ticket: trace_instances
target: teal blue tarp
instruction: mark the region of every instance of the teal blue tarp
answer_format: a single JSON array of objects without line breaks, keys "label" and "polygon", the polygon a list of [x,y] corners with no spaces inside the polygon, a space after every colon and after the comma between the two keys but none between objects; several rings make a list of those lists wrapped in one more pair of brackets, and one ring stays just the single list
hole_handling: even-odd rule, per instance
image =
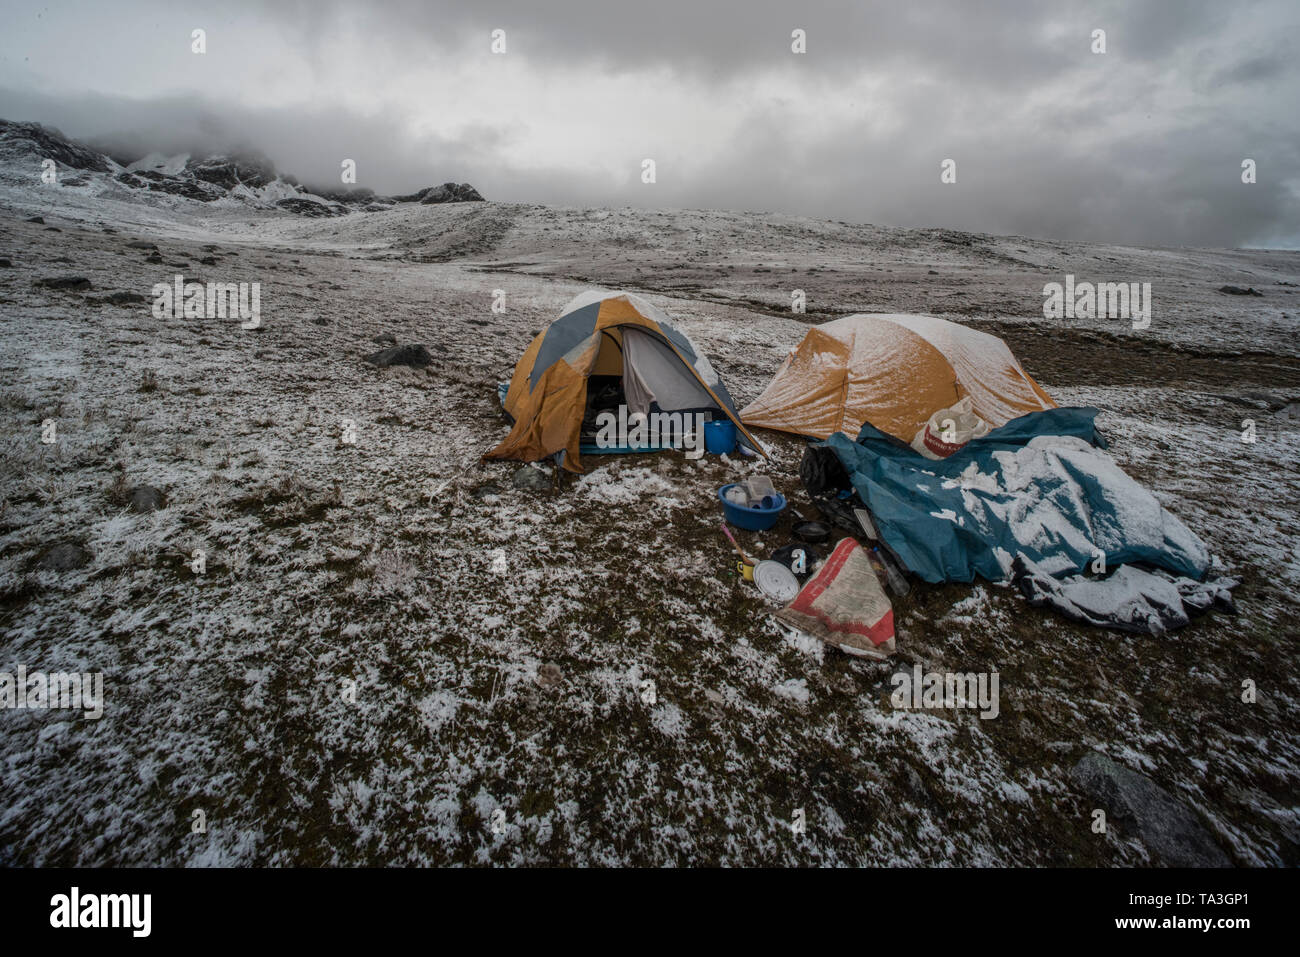
[{"label": "teal blue tarp", "polygon": [[1027,414],[973,441],[947,459],[932,461],[868,424],[854,440],[839,432],[821,444],[833,449],[848,472],[854,488],[869,508],[882,538],[910,570],[927,582],[1009,579],[1019,555],[1050,576],[1072,575],[1089,568],[1100,550],[1108,568],[1131,562],[1145,563],[1200,580],[1209,566],[1209,555],[1198,537],[1113,462],[1095,428],[1096,408],[1061,408]]}]

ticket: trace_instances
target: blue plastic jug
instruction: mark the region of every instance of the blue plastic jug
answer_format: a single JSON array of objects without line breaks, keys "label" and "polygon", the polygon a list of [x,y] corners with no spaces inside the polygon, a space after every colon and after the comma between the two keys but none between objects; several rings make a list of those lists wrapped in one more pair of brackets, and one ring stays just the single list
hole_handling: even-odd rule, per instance
[{"label": "blue plastic jug", "polygon": [[734,452],[736,447],[736,429],[734,423],[729,419],[714,420],[704,424],[704,432],[705,448],[708,453],[720,455]]}]

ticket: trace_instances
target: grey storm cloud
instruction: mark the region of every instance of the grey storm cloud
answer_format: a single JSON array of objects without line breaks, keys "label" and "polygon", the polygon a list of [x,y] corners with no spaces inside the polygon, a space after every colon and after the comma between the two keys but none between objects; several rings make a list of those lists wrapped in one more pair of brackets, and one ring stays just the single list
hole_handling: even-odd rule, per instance
[{"label": "grey storm cloud", "polygon": [[[556,0],[545,3],[316,2],[203,4],[180,2],[85,5],[57,22],[69,30],[106,32],[113,68],[61,53],[52,25],[31,8],[14,4],[0,48],[0,117],[43,121],[119,154],[255,150],[309,183],[336,181],[339,157],[354,157],[380,192],[405,191],[449,179],[473,182],[489,199],[561,204],[766,210],[843,220],[1161,245],[1300,245],[1300,134],[1291,114],[1300,94],[1300,5],[1282,0],[1103,2],[718,3],[672,0],[633,4]],[[256,32],[272,38],[285,63],[306,63],[291,96],[261,103],[253,79],[235,96],[238,75],[210,85],[176,70],[174,61],[122,31],[154,36],[190,23],[205,25],[215,49]],[[505,118],[486,106],[467,120],[456,108],[473,99],[478,78],[507,104],[521,83],[544,94],[564,125],[548,142],[545,122]],[[634,93],[640,83],[650,100],[661,84],[691,91],[691,116],[658,116],[628,144],[608,144],[612,110],[625,130],[648,106]],[[369,65],[377,77],[412,76],[409,99],[392,103],[392,84],[344,104],[324,92],[346,70],[366,84]],[[488,49],[493,29],[503,29],[519,74],[503,80]],[[653,189],[639,182],[640,160],[655,156],[659,175]],[[1258,163],[1259,182],[1243,187],[1239,165],[1247,156]],[[957,160],[958,183],[940,184],[940,161]],[[792,55],[790,32],[806,30],[808,53]],[[1088,50],[1093,29],[1106,30],[1107,53]],[[586,94],[608,88],[626,92],[614,102]],[[427,83],[428,71],[446,68],[445,83]]]}]

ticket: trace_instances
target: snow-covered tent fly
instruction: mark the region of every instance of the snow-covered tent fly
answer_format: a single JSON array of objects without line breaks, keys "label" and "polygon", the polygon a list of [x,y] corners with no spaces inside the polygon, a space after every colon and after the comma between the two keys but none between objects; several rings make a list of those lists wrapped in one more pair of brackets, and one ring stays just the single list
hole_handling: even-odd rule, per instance
[{"label": "snow-covered tent fly", "polygon": [[908,443],[934,413],[970,396],[975,413],[995,428],[1023,414],[1056,407],[1054,402],[1020,365],[1002,338],[932,316],[892,314],[857,314],[812,327],[786,359],[763,393],[740,413],[745,424],[824,439],[839,431],[853,437],[865,422]]}]

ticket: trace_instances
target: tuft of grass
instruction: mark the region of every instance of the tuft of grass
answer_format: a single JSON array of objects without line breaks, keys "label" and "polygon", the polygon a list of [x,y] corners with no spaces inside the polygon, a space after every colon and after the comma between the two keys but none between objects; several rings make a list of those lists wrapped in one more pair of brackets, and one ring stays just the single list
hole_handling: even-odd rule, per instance
[{"label": "tuft of grass", "polygon": [[105,491],[105,495],[110,504],[117,508],[125,508],[129,505],[131,487],[127,480],[124,468],[119,462],[116,467],[116,473],[112,482]]}]

